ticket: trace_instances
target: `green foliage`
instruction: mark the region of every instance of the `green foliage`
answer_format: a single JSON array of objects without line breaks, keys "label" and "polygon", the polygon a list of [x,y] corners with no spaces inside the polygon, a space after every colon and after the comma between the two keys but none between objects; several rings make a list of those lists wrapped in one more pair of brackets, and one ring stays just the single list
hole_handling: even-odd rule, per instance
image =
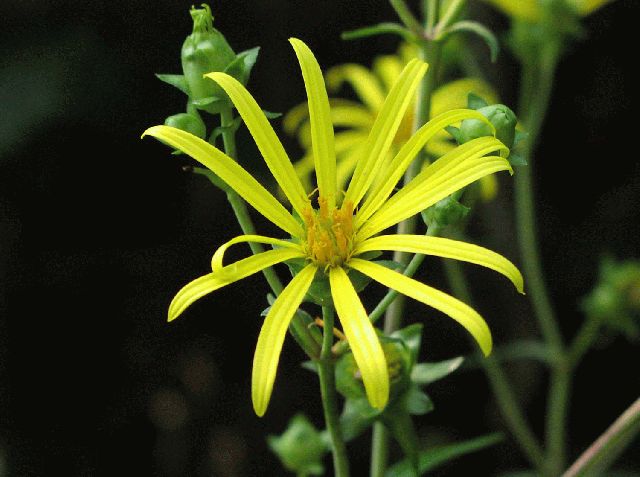
[{"label": "green foliage", "polygon": [[269,436],[267,440],[269,447],[279,458],[282,464],[286,469],[299,475],[324,475],[324,467],[322,463],[324,456],[329,450],[328,442],[323,436],[303,414],[298,414],[290,420],[284,433],[279,436]]}]

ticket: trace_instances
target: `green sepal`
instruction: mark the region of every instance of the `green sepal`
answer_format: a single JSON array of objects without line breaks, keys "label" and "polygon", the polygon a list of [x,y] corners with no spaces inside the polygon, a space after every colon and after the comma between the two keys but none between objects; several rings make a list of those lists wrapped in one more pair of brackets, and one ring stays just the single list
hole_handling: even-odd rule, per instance
[{"label": "green sepal", "polygon": [[250,76],[251,71],[255,64],[261,47],[254,47],[254,48],[238,53],[235,58],[224,70],[224,72],[235,78],[246,86]]},{"label": "green sepal", "polygon": [[[501,442],[505,437],[500,433],[493,433],[456,443],[431,448],[419,452],[418,461],[418,475],[423,475],[436,468],[459,457],[488,448]],[[409,460],[405,459],[387,469],[385,473],[385,477],[415,477],[413,466]]]},{"label": "green sepal", "polygon": [[424,222],[428,227],[444,228],[450,226],[455,226],[464,220],[470,212],[470,208],[462,204],[454,197],[450,195],[439,201],[427,209],[420,212]]},{"label": "green sepal", "polygon": [[430,397],[416,385],[412,384],[405,393],[403,397],[402,407],[408,414],[415,415],[423,415],[432,411],[435,407]]},{"label": "green sepal", "polygon": [[396,338],[402,341],[409,351],[411,360],[410,367],[412,367],[417,362],[421,344],[423,328],[425,327],[420,323],[416,323],[395,331],[389,336],[392,338]]},{"label": "green sepal", "polygon": [[525,155],[526,154],[525,149],[524,142],[529,138],[529,133],[527,132],[516,130],[515,133],[514,142],[509,155],[508,160],[512,166],[524,166],[528,165]]},{"label": "green sepal", "polygon": [[480,37],[487,45],[489,47],[491,60],[492,62],[496,62],[499,52],[499,43],[494,33],[483,25],[477,22],[465,20],[457,22],[446,28],[436,37],[436,41],[443,41],[455,33],[472,33]]},{"label": "green sepal", "polygon": [[411,374],[411,381],[417,385],[424,386],[439,380],[447,376],[457,370],[461,366],[464,361],[464,357],[457,357],[451,359],[438,362],[425,362],[416,364],[413,368]]},{"label": "green sepal", "polygon": [[469,109],[478,110],[485,107],[489,106],[488,102],[480,96],[472,92],[469,92],[467,98],[467,106]]},{"label": "green sepal", "polygon": [[203,140],[206,135],[206,126],[199,115],[190,113],[181,113],[170,116],[165,119],[164,124],[190,133]]},{"label": "green sepal", "polygon": [[154,74],[158,79],[166,83],[175,87],[184,93],[184,94],[189,95],[189,91],[187,83],[184,75],[170,74]]},{"label": "green sepal", "polygon": [[324,475],[323,459],[326,453],[330,450],[328,442],[323,433],[317,430],[304,414],[296,414],[289,422],[285,431],[279,436],[271,435],[267,437],[268,446],[276,455],[286,469],[299,475]]},{"label": "green sepal", "polygon": [[369,428],[376,419],[379,413],[370,406],[366,397],[358,398],[347,398],[344,404],[343,411],[340,417],[340,427],[342,431],[343,437],[347,442],[356,438]]}]

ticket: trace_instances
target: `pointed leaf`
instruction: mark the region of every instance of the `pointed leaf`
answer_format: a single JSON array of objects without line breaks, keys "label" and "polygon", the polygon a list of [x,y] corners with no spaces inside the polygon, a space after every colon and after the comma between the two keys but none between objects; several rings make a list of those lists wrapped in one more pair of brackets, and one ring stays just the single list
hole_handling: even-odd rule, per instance
[{"label": "pointed leaf", "polygon": [[188,86],[184,75],[170,74],[156,74],[155,76],[160,80],[175,87],[184,93],[184,94],[189,95]]},{"label": "pointed leaf", "polygon": [[419,363],[415,365],[412,371],[411,378],[414,383],[424,386],[441,379],[447,376],[459,368],[464,361],[464,357],[459,357],[443,361],[430,363]]}]

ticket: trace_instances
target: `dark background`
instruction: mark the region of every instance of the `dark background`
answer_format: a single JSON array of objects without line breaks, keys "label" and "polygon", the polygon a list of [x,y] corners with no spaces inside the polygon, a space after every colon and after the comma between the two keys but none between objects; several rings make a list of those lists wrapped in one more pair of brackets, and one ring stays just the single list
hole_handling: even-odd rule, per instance
[{"label": "dark background", "polygon": [[[250,401],[250,369],[267,287],[261,276],[252,277],[199,301],[178,322],[166,324],[167,305],[180,286],[205,272],[215,247],[239,232],[223,195],[201,178],[181,172],[186,159],[173,157],[153,139],[139,140],[141,131],[184,109],[184,96],[153,77],[156,72],[179,73],[179,49],[191,26],[187,1],[134,2],[4,1],[0,9],[0,476],[187,475],[284,475],[275,458],[266,450],[265,435],[282,432],[288,419],[301,408],[320,426],[321,414],[317,381],[297,365],[304,355],[288,338],[268,414],[260,420],[253,414]],[[572,47],[560,66],[551,108],[535,162],[543,259],[564,333],[569,337],[581,322],[575,304],[592,286],[601,254],[638,258],[640,179],[636,147],[637,55],[633,46],[640,8],[634,0],[619,0],[584,21],[590,37]],[[387,37],[349,43],[339,40],[339,31],[395,18],[387,2],[353,1],[214,2],[215,27],[223,31],[236,51],[263,46],[249,87],[265,109],[284,112],[305,98],[294,54],[286,40],[292,35],[307,41],[324,67],[353,60],[367,65],[376,54],[394,52],[398,41]],[[638,349],[622,338],[612,338],[588,356],[578,372],[570,422],[573,458],[638,396]],[[473,437],[502,427],[481,373],[469,372],[455,375],[430,389],[437,410],[419,421],[426,441]],[[481,313],[487,317],[497,341],[531,336],[536,328],[525,301],[491,273],[468,267]],[[511,209],[511,182],[501,176],[501,199],[481,208],[472,226],[475,241],[517,260]],[[423,357],[432,361],[470,352],[464,333],[446,318],[411,304],[409,315],[427,319]],[[486,475],[526,466],[509,441],[445,468],[442,475]],[[546,377],[534,362],[524,362],[514,368],[536,432],[542,430]],[[490,75],[507,104],[515,105],[517,64],[505,49]],[[367,437],[349,446],[356,470],[369,462]],[[246,167],[265,172],[245,132],[241,153]],[[503,33],[508,22],[483,5],[473,5],[484,20]],[[430,260],[421,277],[444,288],[438,260]],[[639,468],[632,449],[621,460],[627,468]],[[288,139],[285,146],[297,157],[296,143]],[[487,50],[475,47],[484,62]],[[271,230],[258,219],[259,231]]]}]

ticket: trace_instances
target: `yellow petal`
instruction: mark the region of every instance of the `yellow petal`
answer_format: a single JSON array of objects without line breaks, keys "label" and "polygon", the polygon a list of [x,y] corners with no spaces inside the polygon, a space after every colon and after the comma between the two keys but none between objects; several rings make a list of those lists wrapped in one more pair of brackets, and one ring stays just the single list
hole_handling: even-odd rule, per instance
[{"label": "yellow petal", "polygon": [[375,177],[391,146],[399,126],[419,84],[427,69],[427,64],[419,60],[412,60],[404,69],[400,77],[388,95],[372,128],[357,165],[352,179],[346,193],[345,200],[357,206],[359,202],[365,194]]},{"label": "yellow petal", "polygon": [[485,356],[491,353],[492,346],[492,339],[490,331],[484,319],[472,308],[460,301],[440,291],[378,264],[355,258],[349,261],[348,265],[384,285],[401,293],[436,309],[446,314],[459,323],[472,335],[479,345]]},{"label": "yellow petal", "polygon": [[458,147],[426,168],[408,184],[388,200],[367,220],[357,232],[358,239],[363,240],[425,209],[454,192],[466,186],[479,178],[498,171],[505,170],[512,172],[510,164],[504,158],[484,155],[498,150],[507,149],[495,138],[485,137],[473,140]]},{"label": "yellow petal", "polygon": [[500,10],[507,15],[512,17],[534,23],[541,19],[541,5],[539,0],[485,0]]},{"label": "yellow petal", "polygon": [[301,215],[309,203],[307,196],[282,145],[268,120],[253,97],[240,82],[225,73],[215,72],[204,75],[217,82],[225,91],[231,99],[248,128],[266,163],[272,174],[296,211]]},{"label": "yellow petal", "polygon": [[328,87],[331,91],[336,91],[344,82],[348,82],[352,87],[362,102],[372,111],[378,111],[381,107],[384,101],[384,94],[380,85],[377,79],[369,70],[362,66],[357,64],[346,64],[329,69],[326,74],[326,78]]},{"label": "yellow petal", "polygon": [[240,235],[227,242],[218,248],[214,254],[211,261],[211,266],[214,273],[221,272],[224,267],[223,264],[224,255],[229,247],[236,244],[246,242],[250,242],[274,245],[282,248],[298,250],[300,258],[304,256],[304,253],[299,244],[293,242],[257,235]]},{"label": "yellow petal", "polygon": [[483,98],[489,104],[493,104],[499,101],[497,95],[491,86],[483,80],[476,78],[464,78],[451,81],[446,83],[435,90],[432,96],[431,117],[453,109],[465,108],[467,105],[468,94],[473,93]]},{"label": "yellow petal", "polygon": [[172,321],[182,314],[191,304],[203,296],[223,287],[276,264],[299,256],[299,251],[287,248],[267,251],[241,260],[221,269],[220,273],[212,273],[202,276],[183,287],[176,295],[169,306],[168,321]]},{"label": "yellow petal", "polygon": [[313,265],[309,265],[294,277],[272,305],[265,319],[260,332],[254,355],[252,377],[252,400],[255,413],[259,416],[263,416],[266,411],[272,391],[280,355],[288,326],[295,313],[305,296],[314,278],[317,268]]},{"label": "yellow petal", "polygon": [[331,121],[335,127],[352,128],[361,128],[369,131],[372,126],[375,119],[375,116],[365,108],[359,105],[344,105],[342,106],[333,106],[330,111]]},{"label": "yellow petal", "polygon": [[389,394],[389,382],[387,364],[379,339],[353,286],[345,271],[339,267],[330,268],[330,286],[335,307],[355,360],[361,373],[368,399],[372,407],[383,410],[388,400]]},{"label": "yellow petal", "polygon": [[319,195],[325,199],[330,211],[335,207],[336,185],[336,161],[334,143],[334,133],[330,115],[329,101],[320,67],[315,57],[306,44],[296,38],[290,38],[290,42],[293,47],[301,67],[303,77],[308,100],[309,113],[311,129],[312,145]]},{"label": "yellow petal", "polygon": [[373,70],[377,76],[381,79],[386,90],[389,91],[400,75],[402,70],[403,64],[399,57],[395,55],[385,55],[375,59],[373,65]]},{"label": "yellow petal", "polygon": [[225,154],[210,144],[195,136],[179,129],[167,126],[155,126],[146,130],[142,136],[151,135],[184,152],[216,174],[259,212],[276,225],[292,235],[299,237],[302,233],[301,225],[293,217],[277,200],[243,168]]},{"label": "yellow petal", "polygon": [[373,237],[358,245],[354,252],[356,254],[380,250],[408,252],[450,258],[480,265],[491,269],[507,277],[514,285],[519,292],[523,294],[523,278],[517,267],[510,261],[501,255],[486,248],[460,241],[444,238],[420,235],[389,235]]},{"label": "yellow petal", "polygon": [[358,213],[356,219],[356,228],[368,218],[382,205],[392,192],[394,188],[416,156],[434,135],[446,127],[466,119],[478,119],[488,123],[487,119],[479,112],[468,109],[457,109],[440,114],[421,127],[403,146],[393,159],[388,164],[379,175]]},{"label": "yellow petal", "polygon": [[292,108],[290,111],[285,114],[282,120],[282,126],[284,130],[287,134],[293,135],[298,128],[309,118],[308,105],[305,103],[301,103]]}]

